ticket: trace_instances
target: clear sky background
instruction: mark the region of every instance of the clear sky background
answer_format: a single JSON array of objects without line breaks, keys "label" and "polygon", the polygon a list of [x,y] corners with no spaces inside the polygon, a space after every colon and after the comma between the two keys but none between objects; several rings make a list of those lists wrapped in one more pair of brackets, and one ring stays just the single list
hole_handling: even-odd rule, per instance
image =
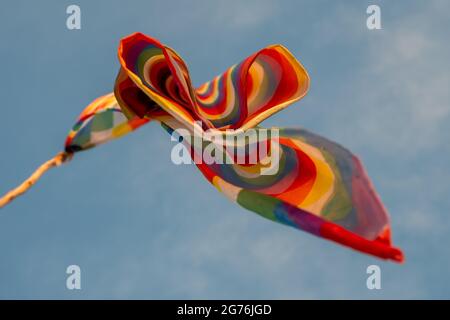
[{"label": "clear sky background", "polygon": [[[117,49],[120,38],[138,30],[155,37],[179,52],[188,64],[195,84],[199,85],[266,45],[281,42],[304,64],[312,79],[310,92],[305,98],[267,120],[264,126],[301,126],[339,142],[360,156],[391,215],[394,243],[405,250],[405,265],[384,262],[262,218],[230,202],[207,183],[195,166],[176,166],[170,160],[170,150],[174,144],[160,126],[153,123],[122,139],[75,156],[71,163],[50,172],[27,194],[0,212],[0,298],[182,298],[356,298],[369,299],[392,298],[450,298],[450,171],[450,119],[449,90],[450,86],[449,1],[234,1],[10,1],[2,3],[0,14],[0,95],[1,107],[0,195],[17,185],[40,164],[61,150],[67,133],[84,107],[95,98],[111,91],[118,68]],[[370,31],[366,27],[366,9],[369,4],[380,4],[383,30]],[[72,264],[80,265],[82,274],[82,290],[66,290],[66,267]],[[66,28],[66,6],[76,4],[81,7],[82,30],[71,31]],[[366,267],[372,264],[380,265],[382,273],[382,290],[366,289]]]}]

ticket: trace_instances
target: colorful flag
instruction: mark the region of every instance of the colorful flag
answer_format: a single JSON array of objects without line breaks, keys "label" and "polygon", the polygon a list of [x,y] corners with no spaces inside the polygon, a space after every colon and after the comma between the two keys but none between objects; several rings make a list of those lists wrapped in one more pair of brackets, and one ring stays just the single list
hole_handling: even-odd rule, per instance
[{"label": "colorful flag", "polygon": [[[174,50],[141,33],[135,33],[121,40],[119,48],[119,58],[121,65],[113,93],[98,98],[84,110],[66,140],[65,151],[48,164],[40,173],[71,158],[73,154],[127,134],[152,120],[160,122],[163,128],[176,138],[207,180],[227,197],[241,206],[266,218],[336,242],[374,256],[399,262],[404,261],[402,252],[391,245],[389,216],[358,158],[349,151],[336,143],[303,129],[285,128],[261,128],[259,123],[303,97],[309,89],[309,77],[305,69],[287,49],[280,45],[272,45],[255,53],[198,88],[193,87],[187,66]],[[26,183],[0,200],[0,208],[26,190]]]}]

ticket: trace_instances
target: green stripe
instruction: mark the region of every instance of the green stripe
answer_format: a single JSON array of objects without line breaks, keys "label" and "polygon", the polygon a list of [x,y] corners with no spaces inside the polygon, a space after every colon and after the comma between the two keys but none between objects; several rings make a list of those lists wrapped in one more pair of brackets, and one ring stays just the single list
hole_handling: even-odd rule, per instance
[{"label": "green stripe", "polygon": [[251,191],[247,190],[243,190],[238,193],[237,203],[247,209],[253,211],[262,216],[268,219],[273,221],[277,221],[276,217],[274,213],[275,212],[275,208],[280,202],[280,200],[266,195]]}]

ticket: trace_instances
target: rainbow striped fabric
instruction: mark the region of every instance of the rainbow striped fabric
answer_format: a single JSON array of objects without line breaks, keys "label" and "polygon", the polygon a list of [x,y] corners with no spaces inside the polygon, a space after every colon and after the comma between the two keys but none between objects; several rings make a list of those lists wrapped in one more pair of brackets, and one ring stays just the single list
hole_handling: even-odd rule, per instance
[{"label": "rainbow striped fabric", "polygon": [[77,122],[67,136],[65,146],[66,151],[70,153],[88,149],[113,139],[118,138],[131,132],[149,121],[149,119],[142,119],[138,117],[127,118],[122,111],[113,94],[111,93],[96,99],[89,105],[85,109],[81,114]]},{"label": "rainbow striped fabric", "polygon": [[[402,252],[391,245],[389,217],[359,159],[349,151],[337,144],[303,129],[262,128],[257,125],[265,119],[303,97],[308,91],[309,77],[305,69],[286,48],[280,45],[275,45],[262,49],[198,88],[193,87],[187,66],[176,51],[139,32],[122,39],[119,48],[120,70],[116,80],[114,93],[98,98],[85,109],[66,140],[65,150],[71,153],[87,149],[131,132],[151,120],[159,121],[167,131],[174,136],[182,130],[187,134],[176,136],[206,179],[229,198],[243,207],[271,220],[300,229],[371,255],[400,262],[404,260]],[[243,159],[252,161],[236,162],[236,150],[244,150]],[[268,141],[265,155],[258,154],[259,146]],[[209,154],[216,161],[206,161],[204,150],[215,150]],[[276,161],[277,167],[268,175],[267,170]],[[250,133],[266,139],[251,140]],[[231,154],[226,142],[233,141]],[[247,135],[247,139],[234,139],[239,135]]]}]

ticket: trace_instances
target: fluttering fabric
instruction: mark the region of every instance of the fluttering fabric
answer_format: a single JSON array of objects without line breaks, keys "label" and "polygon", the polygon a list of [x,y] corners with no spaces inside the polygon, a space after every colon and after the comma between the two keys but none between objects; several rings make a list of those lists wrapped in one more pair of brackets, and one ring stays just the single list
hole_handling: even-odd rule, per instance
[{"label": "fluttering fabric", "polygon": [[[64,160],[76,152],[91,148],[129,133],[152,120],[160,123],[171,135],[182,129],[192,134],[191,139],[184,136],[179,138],[192,159],[202,159],[202,150],[212,144],[217,150],[223,147],[223,159],[231,157],[221,143],[202,134],[200,144],[194,142],[199,137],[195,133],[212,132],[225,138],[252,130],[258,134],[266,129],[257,126],[261,122],[304,96],[308,91],[309,77],[305,69],[287,49],[280,45],[266,47],[233,66],[212,80],[194,89],[187,66],[176,52],[155,39],[140,33],[135,33],[121,40],[118,53],[121,66],[115,83],[114,92],[96,99],[82,113],[66,139]],[[195,161],[196,165],[206,179],[228,198],[245,208],[271,220],[294,227],[374,256],[399,262],[403,261],[403,252],[391,245],[389,216],[358,158],[346,149],[336,143],[303,129],[277,128],[279,135],[278,141],[269,145],[268,155],[277,154],[277,170],[269,175],[261,173],[268,166],[267,157],[257,158],[254,163],[218,162]],[[252,142],[245,142],[243,146],[235,146],[247,150],[245,156],[249,157]]]}]

